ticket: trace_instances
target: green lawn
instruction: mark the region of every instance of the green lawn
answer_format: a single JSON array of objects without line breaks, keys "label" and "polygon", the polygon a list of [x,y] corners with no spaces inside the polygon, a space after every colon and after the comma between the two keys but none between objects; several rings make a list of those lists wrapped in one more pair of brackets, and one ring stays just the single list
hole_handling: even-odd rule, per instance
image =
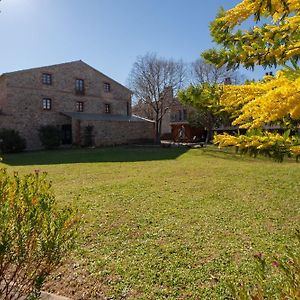
[{"label": "green lawn", "polygon": [[77,250],[58,271],[46,287],[50,290],[77,299],[227,299],[226,282],[254,277],[253,256],[256,252],[270,253],[281,253],[285,244],[294,244],[294,231],[299,223],[300,211],[300,164],[290,161],[279,163],[264,159],[254,159],[221,152],[213,148],[197,149],[141,147],[121,147],[115,148],[66,150],[28,153],[4,156],[2,164],[10,170],[25,173],[38,169],[49,173],[59,204],[76,203],[82,217]]}]

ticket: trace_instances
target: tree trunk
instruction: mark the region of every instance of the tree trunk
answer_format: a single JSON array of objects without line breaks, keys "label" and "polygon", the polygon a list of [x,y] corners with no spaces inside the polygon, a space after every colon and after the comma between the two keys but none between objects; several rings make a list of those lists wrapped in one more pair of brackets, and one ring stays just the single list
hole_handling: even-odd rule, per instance
[{"label": "tree trunk", "polygon": [[158,118],[156,118],[155,123],[155,144],[160,144],[160,132],[159,127],[160,129],[159,125],[159,121]]},{"label": "tree trunk", "polygon": [[213,127],[209,127],[211,128],[207,128],[207,133],[206,137],[205,144],[207,144],[212,140],[213,134]]},{"label": "tree trunk", "polygon": [[214,117],[212,113],[209,113],[208,117],[208,121],[207,132],[205,144],[207,144],[212,140],[213,136],[213,131],[215,124]]}]

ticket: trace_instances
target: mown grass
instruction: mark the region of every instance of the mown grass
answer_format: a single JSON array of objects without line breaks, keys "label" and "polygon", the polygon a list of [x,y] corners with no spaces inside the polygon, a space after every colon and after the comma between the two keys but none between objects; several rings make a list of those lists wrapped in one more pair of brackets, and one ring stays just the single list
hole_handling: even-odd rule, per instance
[{"label": "mown grass", "polygon": [[289,161],[280,164],[264,159],[254,159],[217,151],[213,148],[200,149],[164,148],[139,148],[122,147],[86,150],[67,150],[30,153],[5,156],[2,166],[24,173],[38,169],[48,172],[58,200],[62,205],[74,202],[80,210],[82,220],[77,249],[47,285],[50,290],[78,299],[229,299],[228,282],[252,279],[255,271],[253,257],[256,252],[277,253],[283,252],[285,244],[294,244],[294,231],[299,224],[300,198],[300,164]]}]

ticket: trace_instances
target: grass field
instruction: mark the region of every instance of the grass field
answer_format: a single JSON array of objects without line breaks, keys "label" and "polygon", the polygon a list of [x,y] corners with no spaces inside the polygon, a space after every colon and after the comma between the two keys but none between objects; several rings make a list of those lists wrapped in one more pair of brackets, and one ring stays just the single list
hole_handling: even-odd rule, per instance
[{"label": "grass field", "polygon": [[228,292],[227,283],[254,277],[253,256],[256,252],[271,253],[280,253],[286,244],[294,244],[294,230],[299,225],[300,209],[300,165],[291,160],[280,164],[269,160],[237,156],[233,154],[220,152],[213,148],[198,149],[121,147],[116,148],[66,150],[6,155],[1,165],[9,170],[27,173],[37,169],[48,172],[60,205],[75,203],[80,210],[82,221],[79,232],[77,249],[46,285],[49,290],[77,299],[227,299]]}]

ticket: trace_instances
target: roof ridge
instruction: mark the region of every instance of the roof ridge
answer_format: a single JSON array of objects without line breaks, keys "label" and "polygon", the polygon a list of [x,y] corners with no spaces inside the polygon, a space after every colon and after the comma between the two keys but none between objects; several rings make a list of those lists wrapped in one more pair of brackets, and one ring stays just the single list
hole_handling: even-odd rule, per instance
[{"label": "roof ridge", "polygon": [[80,59],[81,60],[77,60],[61,63],[60,63],[49,65],[37,67],[27,68],[29,69],[24,69],[8,72],[2,73],[1,76],[3,75],[16,73],[21,72],[22,72],[38,69],[50,67],[52,67],[68,64],[80,62],[86,63],[84,62]]}]

